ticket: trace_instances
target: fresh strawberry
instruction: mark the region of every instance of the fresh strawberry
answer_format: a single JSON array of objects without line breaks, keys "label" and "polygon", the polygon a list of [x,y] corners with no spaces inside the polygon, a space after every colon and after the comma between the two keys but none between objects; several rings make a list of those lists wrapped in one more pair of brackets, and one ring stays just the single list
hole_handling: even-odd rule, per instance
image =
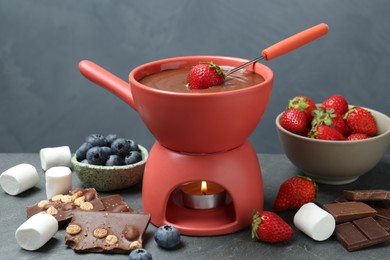
[{"label": "fresh strawberry", "polygon": [[291,108],[286,110],[285,110],[280,118],[280,125],[285,129],[293,133],[298,134],[302,134],[305,132],[307,123],[305,113],[302,111],[297,109]]},{"label": "fresh strawberry", "polygon": [[266,211],[262,211],[261,213],[254,211],[252,215],[252,239],[256,238],[262,241],[272,243],[281,242],[289,239],[293,234],[293,230],[281,217],[276,214],[272,212]]},{"label": "fresh strawberry", "polygon": [[338,131],[336,129],[326,125],[317,125],[312,128],[309,134],[310,139],[311,138],[325,140],[345,140],[345,137]]},{"label": "fresh strawberry", "polygon": [[348,103],[346,99],[341,95],[332,95],[322,103],[322,107],[326,108],[327,109],[333,109],[335,113],[342,115],[346,113],[348,110]]},{"label": "fresh strawberry", "polygon": [[373,136],[377,134],[377,127],[375,119],[369,111],[361,107],[357,106],[351,108],[344,116],[346,123],[352,132],[353,133],[360,133],[370,135],[368,136]]},{"label": "fresh strawberry", "polygon": [[190,89],[203,89],[208,88],[213,86],[222,85],[224,82],[224,74],[220,67],[212,62],[203,62],[193,67],[189,72],[188,77],[188,84]]},{"label": "fresh strawberry", "polygon": [[350,134],[347,138],[347,140],[363,140],[368,138],[370,137],[366,134],[356,133],[352,134]]},{"label": "fresh strawberry", "polygon": [[317,191],[317,186],[315,182],[311,178],[307,177],[300,176],[296,176],[288,179],[282,183],[280,187],[275,201],[274,206],[275,211],[282,211],[290,209],[297,209],[306,203],[314,201]]},{"label": "fresh strawberry", "polygon": [[316,105],[309,97],[305,96],[297,96],[290,100],[289,101],[287,108],[287,109],[292,108],[294,108],[302,111],[305,113],[307,121],[307,122],[309,125],[313,118],[312,111],[317,108]]},{"label": "fresh strawberry", "polygon": [[348,130],[344,119],[343,116],[334,112],[334,109],[330,109],[321,108],[313,110],[313,115],[314,117],[312,121],[312,126],[314,127],[318,125],[326,125],[336,129],[338,131],[344,136],[347,134]]}]

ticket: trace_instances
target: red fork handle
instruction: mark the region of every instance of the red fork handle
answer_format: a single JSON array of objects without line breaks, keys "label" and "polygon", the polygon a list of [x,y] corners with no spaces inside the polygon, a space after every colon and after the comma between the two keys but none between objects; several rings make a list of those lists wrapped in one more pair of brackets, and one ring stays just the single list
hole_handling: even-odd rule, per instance
[{"label": "red fork handle", "polygon": [[296,34],[277,43],[267,48],[262,51],[262,55],[263,55],[265,60],[270,60],[285,54],[302,46],[328,33],[329,28],[327,24],[323,23],[317,25]]}]

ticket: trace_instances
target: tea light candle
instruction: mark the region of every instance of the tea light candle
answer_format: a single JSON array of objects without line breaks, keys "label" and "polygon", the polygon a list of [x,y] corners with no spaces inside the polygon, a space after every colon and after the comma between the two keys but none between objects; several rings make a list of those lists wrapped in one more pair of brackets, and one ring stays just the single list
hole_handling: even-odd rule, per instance
[{"label": "tea light candle", "polygon": [[226,200],[226,192],[223,187],[215,183],[203,181],[196,181],[198,182],[193,182],[183,185],[181,189],[182,194],[183,198],[183,203],[185,207],[193,209],[211,209],[223,206]]}]

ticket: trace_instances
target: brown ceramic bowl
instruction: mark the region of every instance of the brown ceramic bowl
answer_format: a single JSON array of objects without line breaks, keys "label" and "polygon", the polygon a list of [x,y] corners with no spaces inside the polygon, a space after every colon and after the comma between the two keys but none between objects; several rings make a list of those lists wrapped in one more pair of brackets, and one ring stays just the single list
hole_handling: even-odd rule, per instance
[{"label": "brown ceramic bowl", "polygon": [[143,176],[145,164],[148,157],[148,150],[140,145],[138,145],[142,155],[142,160],[134,164],[119,166],[104,166],[94,165],[82,163],[77,161],[76,156],[72,157],[71,161],[75,172],[84,187],[94,188],[98,191],[108,191],[117,190],[121,189],[128,188],[140,182]]},{"label": "brown ceramic bowl", "polygon": [[372,109],[367,108],[372,114],[376,121],[378,129],[378,135],[365,140],[353,141],[333,141],[319,140],[298,135],[290,132],[281,127],[279,120],[282,114],[278,115],[275,121],[276,127],[280,142],[285,153],[289,160],[306,175],[314,179],[316,182],[328,184],[344,184],[352,182],[358,179],[358,177],[371,170],[382,158],[390,142],[390,118],[386,115]]}]

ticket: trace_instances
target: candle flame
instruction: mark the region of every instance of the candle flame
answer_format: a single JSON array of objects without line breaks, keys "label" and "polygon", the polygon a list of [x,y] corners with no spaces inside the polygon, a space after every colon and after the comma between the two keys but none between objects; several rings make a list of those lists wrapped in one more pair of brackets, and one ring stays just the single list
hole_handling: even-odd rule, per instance
[{"label": "candle flame", "polygon": [[201,193],[204,195],[208,194],[207,193],[207,182],[206,181],[202,181],[201,184]]}]

